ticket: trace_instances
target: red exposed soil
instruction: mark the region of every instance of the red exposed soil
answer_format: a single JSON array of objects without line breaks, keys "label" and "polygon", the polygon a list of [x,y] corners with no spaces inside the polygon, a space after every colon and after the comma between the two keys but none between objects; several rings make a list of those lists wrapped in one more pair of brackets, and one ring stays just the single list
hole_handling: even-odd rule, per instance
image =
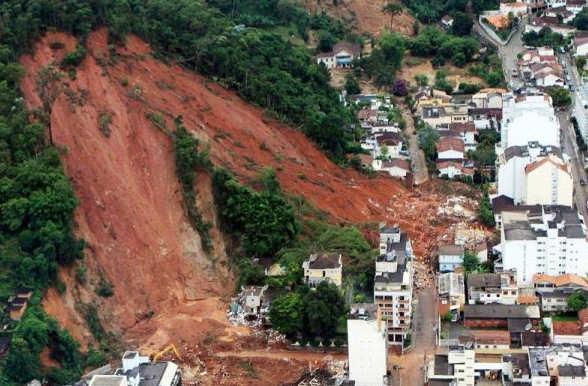
[{"label": "red exposed soil", "polygon": [[[199,237],[188,224],[182,207],[180,189],[174,171],[173,149],[170,139],[147,118],[148,113],[162,113],[171,129],[173,117],[181,115],[186,126],[210,149],[213,162],[234,172],[241,180],[248,182],[267,166],[274,168],[285,191],[293,195],[301,195],[314,206],[328,214],[333,222],[374,223],[385,220],[399,223],[412,237],[417,255],[426,253],[447,233],[451,220],[439,219],[435,213],[447,195],[433,183],[411,192],[397,181],[387,177],[368,178],[352,170],[342,169],[333,163],[299,131],[268,119],[262,110],[247,104],[232,92],[176,65],[165,64],[154,59],[147,44],[135,37],[129,37],[125,48],[119,48],[113,58],[108,51],[106,31],[101,30],[88,37],[89,55],[77,69],[74,80],[65,76],[61,82],[62,91],[52,107],[51,126],[54,143],[64,149],[62,157],[80,202],[76,215],[79,235],[88,242],[86,263],[89,273],[89,283],[84,290],[74,289],[73,272],[63,272],[69,277],[66,297],[50,292],[45,302],[47,311],[65,325],[74,329],[76,337],[87,337],[87,330],[74,328],[80,321],[68,297],[72,290],[83,303],[98,301],[102,318],[108,328],[121,333],[128,342],[140,342],[152,352],[171,342],[203,342],[209,336],[223,337],[225,342],[249,334],[247,329],[230,326],[225,318],[226,302],[234,287],[220,235],[217,230],[213,231],[215,251],[208,256],[202,251]],[[74,38],[52,32],[36,44],[33,55],[24,56],[21,61],[28,72],[21,85],[30,108],[38,108],[41,104],[36,88],[37,72],[45,66],[56,62],[76,45]],[[209,178],[198,178],[199,207],[210,221],[214,216]],[[91,290],[97,286],[102,276],[114,284],[114,297],[97,298]],[[110,137],[105,136],[99,128],[100,116],[111,114]],[[66,49],[51,50],[50,42],[65,42]]]},{"label": "red exposed soil", "polygon": [[397,32],[410,36],[414,35],[413,27],[415,20],[406,8],[401,14],[391,16],[390,14],[383,11],[384,6],[391,2],[388,0],[339,0],[337,5],[333,5],[333,1],[307,0],[303,0],[304,5],[309,11],[317,13],[324,11],[330,15],[343,21],[360,34],[366,33],[377,37],[385,30]]}]

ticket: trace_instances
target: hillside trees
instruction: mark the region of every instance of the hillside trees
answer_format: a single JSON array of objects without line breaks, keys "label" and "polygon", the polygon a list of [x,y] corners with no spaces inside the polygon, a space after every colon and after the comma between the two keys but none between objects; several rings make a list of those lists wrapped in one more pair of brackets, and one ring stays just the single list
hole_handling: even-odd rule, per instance
[{"label": "hillside trees", "polygon": [[443,65],[446,61],[450,61],[458,66],[462,66],[473,60],[479,49],[479,44],[475,39],[468,37],[461,37],[449,35],[435,27],[430,26],[425,28],[414,38],[408,41],[408,47],[412,55],[422,57],[434,57],[434,64]]},{"label": "hillside trees", "polygon": [[401,35],[394,33],[386,33],[381,36],[376,47],[369,56],[365,57],[360,60],[359,65],[368,77],[372,78],[377,86],[390,86],[394,81],[396,72],[400,69],[405,49],[405,40]]},{"label": "hillside trees", "polygon": [[263,189],[256,191],[242,185],[223,169],[214,171],[213,178],[213,184],[215,200],[223,226],[228,231],[241,237],[246,255],[253,257],[271,257],[281,248],[288,245],[297,235],[299,227],[291,205],[284,198],[274,172],[270,170],[266,171],[263,176]]}]

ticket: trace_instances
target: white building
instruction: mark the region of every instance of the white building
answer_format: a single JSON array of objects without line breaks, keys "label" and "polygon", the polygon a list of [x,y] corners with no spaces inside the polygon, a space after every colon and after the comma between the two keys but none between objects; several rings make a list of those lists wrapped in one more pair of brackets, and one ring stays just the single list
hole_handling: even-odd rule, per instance
[{"label": "white building", "polygon": [[447,272],[449,273],[440,273],[438,276],[438,293],[440,305],[439,309],[447,310],[447,312],[451,314],[453,320],[457,320],[463,309],[465,302],[465,294],[464,277],[463,273]]},{"label": "white building", "polygon": [[127,351],[123,355],[121,368],[117,369],[113,375],[94,375],[88,384],[92,386],[177,386],[181,384],[181,372],[178,366],[174,363],[169,361],[159,362],[151,362],[149,357],[142,356],[136,351]]},{"label": "white building", "polygon": [[357,44],[353,44],[345,42],[341,42],[334,45],[331,52],[318,54],[316,58],[318,64],[324,65],[327,69],[340,68],[351,68],[355,59],[359,59],[361,55],[361,47]]},{"label": "white building", "polygon": [[462,386],[475,386],[475,351],[471,349],[467,349],[462,346],[451,346],[446,354],[436,354],[431,362],[428,364],[426,372],[426,381],[431,383],[434,381],[448,382],[449,385]]},{"label": "white building", "polygon": [[530,372],[531,374],[531,386],[550,386],[550,377],[548,369],[547,364],[544,348],[540,347],[535,348],[529,348],[528,351]]},{"label": "white building", "polygon": [[349,371],[349,379],[355,382],[355,386],[381,386],[387,384],[387,340],[386,327],[380,316],[376,304],[352,304],[350,315],[347,321],[348,345]]},{"label": "white building", "polygon": [[506,94],[503,104],[503,116],[501,134],[501,144],[499,149],[497,149],[497,154],[500,155],[504,149],[513,146],[526,146],[531,142],[537,142],[539,145],[560,147],[560,127],[552,106],[551,99],[548,95],[530,95],[515,98],[512,94]]},{"label": "white building", "polygon": [[575,37],[573,43],[574,51],[574,55],[577,57],[584,57],[588,55],[588,37],[584,36],[582,37]]},{"label": "white building", "polygon": [[510,146],[497,157],[498,174],[497,178],[498,194],[511,198],[515,205],[524,204],[532,205],[536,204],[545,205],[560,205],[573,206],[573,181],[569,165],[560,158],[561,152],[559,148],[552,146],[542,146],[536,142],[531,142],[524,146]]},{"label": "white building", "polygon": [[527,165],[525,168],[525,194],[524,203],[528,205],[558,205],[573,206],[573,178],[570,171],[569,165],[565,164],[560,158],[553,155],[551,155]]},{"label": "white building", "polygon": [[438,160],[460,160],[464,158],[465,146],[464,142],[461,138],[455,137],[443,137],[438,140],[436,145],[438,157]]},{"label": "white building", "polygon": [[502,211],[501,243],[498,248],[502,256],[502,262],[504,270],[515,270],[517,274],[517,283],[522,284],[532,284],[534,274],[562,275],[568,273],[583,275],[588,272],[588,244],[585,237],[585,227],[575,209],[563,206],[530,206],[522,210]]},{"label": "white building", "polygon": [[412,249],[410,239],[396,226],[392,227],[382,226],[380,230],[380,255],[376,260],[374,284],[374,301],[380,308],[382,319],[386,321],[388,339],[388,343],[397,349],[402,350],[405,339],[410,330],[412,311],[413,281],[414,269],[412,263]]},{"label": "white building", "polygon": [[516,304],[518,296],[518,290],[515,273],[511,272],[505,271],[498,273],[470,273],[467,277],[468,299],[468,304],[487,304],[494,303],[511,305]]},{"label": "white building", "polygon": [[464,252],[464,246],[460,245],[443,245],[438,247],[438,252],[439,272],[453,272],[457,268],[463,266]]}]

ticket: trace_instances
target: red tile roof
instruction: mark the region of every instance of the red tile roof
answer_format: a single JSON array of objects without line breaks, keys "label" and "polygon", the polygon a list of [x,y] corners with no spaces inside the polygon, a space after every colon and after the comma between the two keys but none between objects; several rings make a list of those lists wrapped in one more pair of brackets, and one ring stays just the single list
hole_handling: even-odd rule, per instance
[{"label": "red tile roof", "polygon": [[453,150],[461,152],[464,152],[465,146],[463,140],[459,138],[453,137],[442,137],[438,142],[436,146],[438,153],[446,151]]},{"label": "red tile roof", "polygon": [[580,322],[578,321],[553,321],[553,329],[554,335],[581,335],[582,332]]}]

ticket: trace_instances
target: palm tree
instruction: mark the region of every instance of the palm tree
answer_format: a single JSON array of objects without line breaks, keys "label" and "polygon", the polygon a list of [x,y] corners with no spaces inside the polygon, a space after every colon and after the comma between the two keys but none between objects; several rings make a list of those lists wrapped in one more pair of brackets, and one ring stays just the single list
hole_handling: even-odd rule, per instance
[{"label": "palm tree", "polygon": [[403,10],[403,8],[400,4],[396,3],[390,3],[392,2],[388,3],[383,7],[383,11],[389,13],[390,15],[390,26],[392,29],[394,16],[397,15],[401,14]]}]

